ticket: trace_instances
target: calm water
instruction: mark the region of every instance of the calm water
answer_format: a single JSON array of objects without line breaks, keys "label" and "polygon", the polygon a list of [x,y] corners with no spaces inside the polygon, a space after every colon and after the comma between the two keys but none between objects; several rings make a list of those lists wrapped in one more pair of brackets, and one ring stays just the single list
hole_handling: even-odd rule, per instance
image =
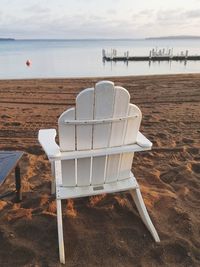
[{"label": "calm water", "polygon": [[[33,40],[5,41],[0,41],[0,79],[15,78],[44,78],[63,77],[118,76],[134,75],[159,74],[190,73],[200,73],[200,61],[189,61],[185,64],[182,62],[152,62],[150,65],[149,62],[120,62],[115,63],[107,62],[104,64],[102,61],[102,47],[109,52],[112,48],[117,49],[118,53],[123,55],[128,49],[130,55],[148,55],[150,49],[157,47],[159,49],[163,48],[168,49],[173,48],[174,54],[179,53],[188,49],[190,54],[200,54],[200,40],[186,40]],[[28,58],[32,61],[31,67],[27,67],[25,63]]]}]

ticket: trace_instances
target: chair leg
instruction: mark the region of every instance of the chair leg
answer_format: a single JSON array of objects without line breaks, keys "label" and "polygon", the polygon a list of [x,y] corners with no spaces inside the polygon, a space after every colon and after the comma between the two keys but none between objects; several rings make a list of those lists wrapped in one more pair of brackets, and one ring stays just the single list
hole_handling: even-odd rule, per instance
[{"label": "chair leg", "polygon": [[15,175],[16,191],[16,202],[20,202],[22,200],[21,185],[20,169],[19,165],[18,164],[15,168]]},{"label": "chair leg", "polygon": [[55,190],[56,186],[55,183],[55,179],[53,178],[51,182],[51,193],[52,195],[55,194]]},{"label": "chair leg", "polygon": [[55,187],[56,189],[55,180],[55,162],[51,162],[51,168],[52,174],[51,189],[51,194],[55,194]]},{"label": "chair leg", "polygon": [[150,218],[145,205],[139,188],[136,189],[131,191],[133,193],[132,195],[137,208],[140,215],[142,219],[142,220],[146,226],[148,230],[149,230],[153,237],[156,242],[160,242],[160,239],[156,230]]},{"label": "chair leg", "polygon": [[65,264],[65,254],[64,247],[63,230],[62,215],[62,211],[61,200],[56,199],[58,200],[56,200],[57,204],[57,219],[58,235],[59,251],[60,262],[63,264]]}]

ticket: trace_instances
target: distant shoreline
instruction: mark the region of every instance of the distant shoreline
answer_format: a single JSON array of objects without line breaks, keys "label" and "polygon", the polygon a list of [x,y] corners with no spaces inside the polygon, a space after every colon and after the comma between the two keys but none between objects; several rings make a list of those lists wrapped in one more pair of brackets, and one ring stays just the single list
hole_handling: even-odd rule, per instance
[{"label": "distant shoreline", "polygon": [[147,40],[179,40],[192,39],[196,39],[194,40],[199,39],[200,41],[200,36],[162,36],[160,37],[149,37],[144,39]]},{"label": "distant shoreline", "polygon": [[15,39],[13,38],[0,38],[0,41],[15,41]]},{"label": "distant shoreline", "polygon": [[0,41],[132,41],[159,40],[200,40],[200,36],[193,36],[187,35],[184,35],[180,36],[167,36],[153,37],[135,38],[65,38],[67,39],[62,38],[58,39],[50,38],[46,38],[42,39],[38,38],[29,39],[23,38],[18,39],[12,38],[0,38]]}]

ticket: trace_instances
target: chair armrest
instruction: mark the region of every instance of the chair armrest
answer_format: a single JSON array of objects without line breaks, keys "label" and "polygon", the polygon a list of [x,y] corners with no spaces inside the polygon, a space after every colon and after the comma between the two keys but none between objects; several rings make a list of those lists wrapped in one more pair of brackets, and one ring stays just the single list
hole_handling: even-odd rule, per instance
[{"label": "chair armrest", "polygon": [[60,148],[59,147],[55,141],[56,134],[56,130],[54,129],[45,129],[39,131],[38,138],[39,142],[50,160],[64,160],[78,158],[83,158],[93,156],[109,155],[123,153],[128,152],[132,152],[143,151],[151,149],[152,145],[152,144],[143,134],[139,132],[137,137],[136,144],[129,145],[127,146],[99,149],[94,150],[78,151],[60,152]]},{"label": "chair armrest", "polygon": [[39,130],[38,137],[39,142],[44,150],[49,159],[51,159],[53,157],[59,156],[60,154],[60,149],[56,142],[55,143],[56,131],[55,129],[41,129],[43,130]]},{"label": "chair armrest", "polygon": [[144,148],[150,148],[152,147],[152,143],[140,132],[138,132],[138,137],[137,135],[136,143],[140,146]]}]

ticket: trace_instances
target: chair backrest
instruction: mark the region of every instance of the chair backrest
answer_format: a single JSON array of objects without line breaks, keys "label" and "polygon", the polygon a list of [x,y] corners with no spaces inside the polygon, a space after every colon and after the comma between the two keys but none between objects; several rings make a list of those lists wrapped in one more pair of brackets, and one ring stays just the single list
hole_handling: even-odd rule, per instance
[{"label": "chair backrest", "polygon": [[[59,140],[61,151],[87,150],[126,145],[135,143],[142,117],[140,110],[136,105],[130,104],[130,96],[127,90],[118,86],[114,86],[114,83],[109,81],[103,81],[96,84],[94,88],[89,88],[80,92],[76,99],[76,107],[69,109],[62,114],[58,120],[59,132]],[[64,186],[78,186],[99,185],[124,179],[129,178],[133,159],[133,153],[122,153],[120,154],[85,158],[69,160],[65,160],[61,162],[62,174],[63,179],[62,182]]]}]

